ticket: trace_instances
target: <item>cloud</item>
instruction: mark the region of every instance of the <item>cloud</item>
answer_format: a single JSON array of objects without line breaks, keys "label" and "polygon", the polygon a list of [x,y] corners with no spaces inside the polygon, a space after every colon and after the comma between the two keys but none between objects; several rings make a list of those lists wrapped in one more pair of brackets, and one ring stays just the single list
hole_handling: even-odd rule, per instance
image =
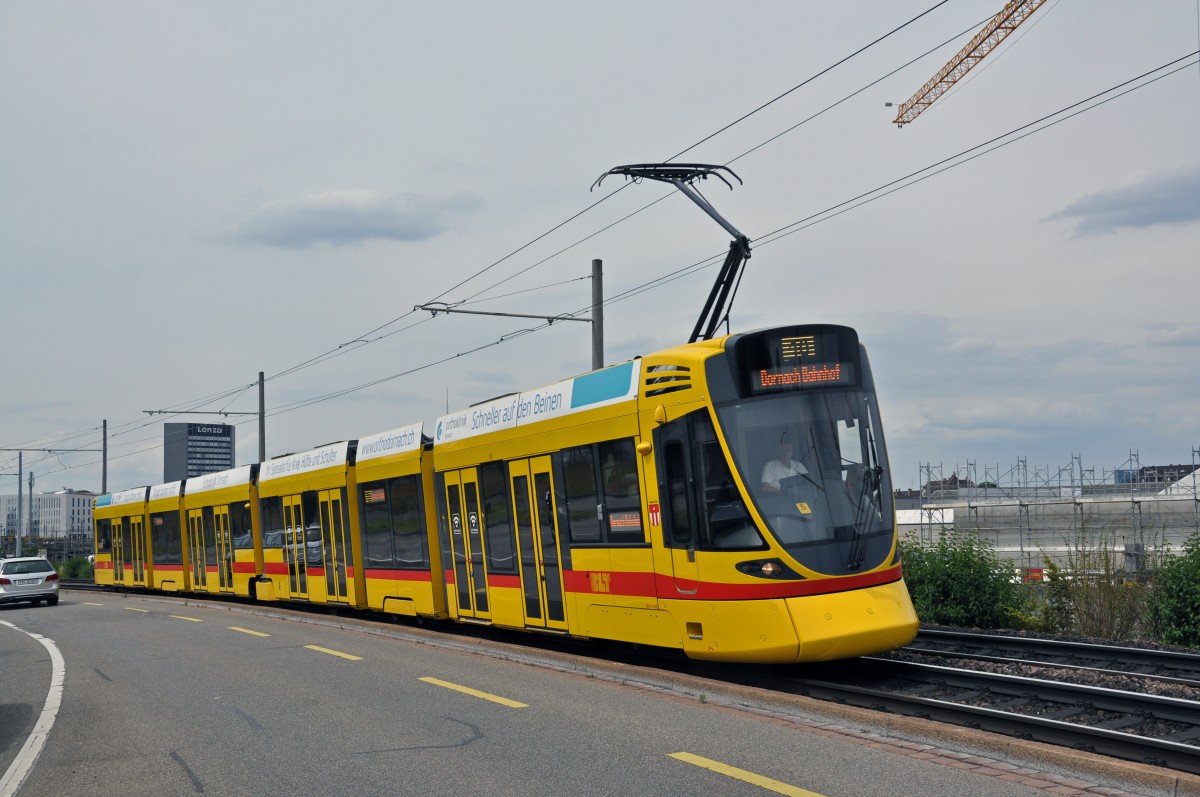
[{"label": "cloud", "polygon": [[1078,236],[1094,235],[1112,232],[1122,228],[1142,228],[1163,224],[1187,224],[1200,219],[1200,165],[1158,173],[1132,185],[1099,192],[1083,197],[1051,216],[1046,220],[1077,219],[1074,233]]},{"label": "cloud", "polygon": [[1148,334],[1147,345],[1154,347],[1190,347],[1200,345],[1200,325],[1185,325],[1165,323],[1145,325]]},{"label": "cloud", "polygon": [[319,245],[341,246],[356,245],[371,240],[422,241],[440,234],[446,227],[450,217],[474,211],[483,205],[481,199],[468,195],[438,197],[404,194],[387,195],[373,190],[359,189],[323,193],[292,200],[273,201],[255,211],[222,238],[231,243],[301,249]]}]

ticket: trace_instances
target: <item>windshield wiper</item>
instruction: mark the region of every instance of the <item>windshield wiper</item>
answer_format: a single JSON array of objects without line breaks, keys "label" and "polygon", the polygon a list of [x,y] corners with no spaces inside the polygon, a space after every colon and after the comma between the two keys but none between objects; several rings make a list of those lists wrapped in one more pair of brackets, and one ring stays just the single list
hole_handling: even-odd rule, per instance
[{"label": "windshield wiper", "polygon": [[855,570],[861,567],[867,550],[868,536],[873,524],[871,515],[876,515],[882,519],[882,483],[883,468],[879,461],[877,449],[872,430],[868,424],[867,429],[868,454],[870,467],[864,470],[855,501],[853,529],[853,539],[846,567],[850,570]]}]

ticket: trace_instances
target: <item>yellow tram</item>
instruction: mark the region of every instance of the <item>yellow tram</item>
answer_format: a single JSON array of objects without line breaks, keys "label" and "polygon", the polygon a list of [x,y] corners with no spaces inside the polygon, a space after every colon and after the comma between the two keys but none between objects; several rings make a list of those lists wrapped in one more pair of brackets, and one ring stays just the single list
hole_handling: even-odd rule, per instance
[{"label": "yellow tram", "polygon": [[355,453],[355,480],[362,534],[353,535],[362,542],[361,564],[367,608],[399,615],[444,618],[448,616],[444,577],[439,565],[441,557],[436,530],[433,502],[428,497],[433,478],[433,459],[423,434],[423,424],[419,423],[358,439]]},{"label": "yellow tram", "polygon": [[[219,490],[189,478],[179,499],[155,492],[147,515],[147,488],[99,497],[96,510],[97,583],[248,595],[263,600],[297,600],[670,648],[703,660],[790,662],[846,658],[898,648],[914,638],[918,622],[902,577],[885,444],[869,362],[854,330],[834,325],[795,325],[689,343],[531,391],[502,397],[438,418],[431,441],[417,424],[229,471]],[[182,514],[179,542],[168,541],[171,500]]]},{"label": "yellow tram", "polygon": [[[915,635],[918,622],[901,575],[883,438],[868,361],[852,329],[824,325],[791,327],[692,343],[530,392],[500,398],[439,419],[434,439],[435,492],[451,616],[461,619],[680,649],[693,658],[771,662],[846,658],[904,646]],[[782,487],[765,484],[764,472],[784,440],[800,453]]]},{"label": "yellow tram", "polygon": [[96,497],[93,513],[95,548],[94,577],[98,585],[119,586],[145,586],[145,572],[149,559],[145,531],[145,511],[148,487],[139,487]]},{"label": "yellow tram", "polygon": [[234,594],[249,597],[263,571],[263,555],[261,542],[258,498],[256,481],[259,465],[243,466],[187,479],[181,507],[183,515],[176,527],[183,530],[179,553],[172,552],[171,561],[185,576],[186,589],[193,592]]},{"label": "yellow tram", "polygon": [[304,452],[271,459],[261,464],[258,475],[260,523],[258,527],[263,560],[262,578],[256,584],[256,597],[265,600],[300,600],[312,603],[345,604],[354,607],[365,606],[365,585],[363,579],[357,503],[348,498],[356,493],[353,459],[354,442],[343,441]]},{"label": "yellow tram", "polygon": [[184,549],[181,531],[182,480],[149,487],[145,506],[143,567],[145,572],[145,582],[134,582],[134,586],[143,586],[164,591],[183,591],[189,588],[184,567]]}]

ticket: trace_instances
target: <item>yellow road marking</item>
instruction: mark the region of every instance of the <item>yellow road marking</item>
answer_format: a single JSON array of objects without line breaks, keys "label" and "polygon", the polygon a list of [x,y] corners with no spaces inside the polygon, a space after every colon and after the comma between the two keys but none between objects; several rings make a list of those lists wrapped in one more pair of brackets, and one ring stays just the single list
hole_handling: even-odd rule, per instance
[{"label": "yellow road marking", "polygon": [[728,765],[709,759],[684,752],[669,754],[672,758],[705,768],[723,775],[749,783],[774,792],[792,797],[822,797],[819,794]]},{"label": "yellow road marking", "polygon": [[230,626],[229,629],[235,631],[260,637],[269,637],[270,634],[260,632],[240,627]]},{"label": "yellow road marking", "polygon": [[149,610],[139,608],[129,607],[124,607],[126,610],[144,613],[149,613]]},{"label": "yellow road marking", "polygon": [[453,683],[430,677],[421,677],[421,681],[453,690],[493,702],[514,708],[521,708],[528,707],[528,704],[523,703],[498,696]]},{"label": "yellow road marking", "polygon": [[168,615],[175,619],[179,619],[194,622],[203,622],[201,619],[184,616],[176,615]]},{"label": "yellow road marking", "polygon": [[361,660],[363,658],[356,656],[314,645],[306,645],[305,648],[354,661]]},{"label": "yellow road marking", "polygon": [[98,606],[102,606],[105,604],[100,603],[88,602],[84,602],[83,601],[84,605]]}]

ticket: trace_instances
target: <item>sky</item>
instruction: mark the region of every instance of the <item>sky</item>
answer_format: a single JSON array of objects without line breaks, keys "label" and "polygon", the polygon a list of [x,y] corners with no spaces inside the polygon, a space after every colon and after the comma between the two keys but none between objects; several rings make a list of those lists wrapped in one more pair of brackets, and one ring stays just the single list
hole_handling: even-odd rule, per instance
[{"label": "sky", "polygon": [[[730,236],[669,185],[596,179],[618,164],[673,161],[727,165],[742,180],[697,186],[753,246],[729,319],[734,332],[792,323],[840,323],[857,328],[875,370],[895,487],[917,487],[930,475],[1057,474],[1076,463],[1097,478],[1116,467],[1200,461],[1200,81],[1199,0],[1051,0],[928,111],[901,129],[892,123],[896,108],[932,76],[1004,5],[998,0],[868,0],[381,2],[90,2],[6,0],[0,10],[0,448],[18,448],[38,491],[103,488],[98,452],[107,424],[109,491],[163,482],[163,422],[236,422],[238,463],[258,461],[257,417],[147,414],[147,410],[256,413],[258,372],[265,372],[267,457],[421,422],[491,397],[555,382],[591,369],[590,324],[412,310],[435,300],[473,310],[535,315],[587,314],[591,259],[604,260],[605,362],[616,363],[687,341],[716,273]],[[0,450],[0,474],[17,473],[16,452]],[[0,493],[16,492],[16,475],[3,475]]]}]

